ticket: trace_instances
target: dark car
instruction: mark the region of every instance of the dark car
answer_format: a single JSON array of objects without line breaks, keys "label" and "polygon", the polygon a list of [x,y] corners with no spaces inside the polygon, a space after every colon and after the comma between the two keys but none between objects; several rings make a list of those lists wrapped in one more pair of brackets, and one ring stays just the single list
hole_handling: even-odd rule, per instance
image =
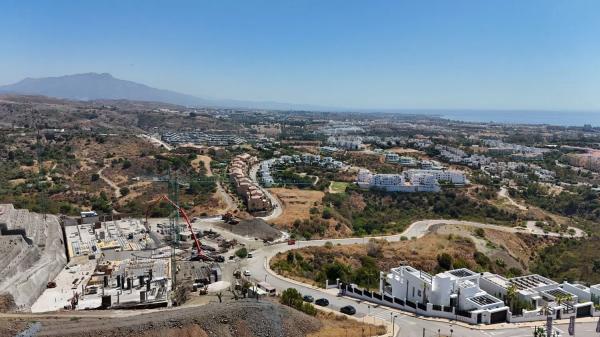
[{"label": "dark car", "polygon": [[304,301],[307,302],[311,303],[315,300],[314,299],[313,297],[309,295],[305,295],[303,298]]},{"label": "dark car", "polygon": [[214,260],[217,262],[225,262],[225,258],[223,256],[219,255],[218,255],[214,257]]},{"label": "dark car", "polygon": [[354,315],[356,313],[356,309],[352,306],[348,305],[341,308],[340,311],[341,312],[347,315]]},{"label": "dark car", "polygon": [[329,305],[329,301],[328,300],[324,298],[319,298],[321,299],[317,299],[315,302],[316,305],[322,306],[324,307]]}]

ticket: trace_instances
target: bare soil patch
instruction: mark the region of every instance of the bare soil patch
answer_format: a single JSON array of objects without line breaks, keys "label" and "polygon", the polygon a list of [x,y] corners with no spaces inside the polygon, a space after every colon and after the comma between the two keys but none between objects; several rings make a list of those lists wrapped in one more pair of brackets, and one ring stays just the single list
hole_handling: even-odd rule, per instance
[{"label": "bare soil patch", "polygon": [[310,209],[314,207],[320,207],[324,193],[320,191],[295,189],[277,188],[267,189],[278,198],[282,202],[283,212],[281,216],[271,222],[279,227],[284,228],[289,228],[295,220],[304,220],[310,218]]}]

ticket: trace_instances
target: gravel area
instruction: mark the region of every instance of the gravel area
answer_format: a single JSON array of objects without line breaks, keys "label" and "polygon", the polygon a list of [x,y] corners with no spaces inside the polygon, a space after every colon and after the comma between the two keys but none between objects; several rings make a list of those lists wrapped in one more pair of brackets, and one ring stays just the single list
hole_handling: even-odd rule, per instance
[{"label": "gravel area", "polygon": [[274,228],[269,224],[262,219],[258,218],[246,220],[241,220],[238,224],[232,225],[221,223],[217,225],[236,234],[244,236],[251,236],[256,237],[262,240],[275,240],[281,237],[282,233],[278,230]]}]

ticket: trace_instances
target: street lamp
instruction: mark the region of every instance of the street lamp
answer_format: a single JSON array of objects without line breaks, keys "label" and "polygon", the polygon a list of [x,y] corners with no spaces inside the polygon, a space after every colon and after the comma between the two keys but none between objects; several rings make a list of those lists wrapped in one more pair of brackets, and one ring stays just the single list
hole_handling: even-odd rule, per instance
[{"label": "street lamp", "polygon": [[392,337],[396,336],[395,335],[395,320],[398,316],[399,315],[394,315],[392,319]]}]

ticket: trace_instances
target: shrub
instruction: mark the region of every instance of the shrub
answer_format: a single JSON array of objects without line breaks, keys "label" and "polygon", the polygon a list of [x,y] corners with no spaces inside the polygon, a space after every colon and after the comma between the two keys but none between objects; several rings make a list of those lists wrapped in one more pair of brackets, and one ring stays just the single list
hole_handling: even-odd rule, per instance
[{"label": "shrub", "polygon": [[452,269],[453,261],[452,256],[451,256],[447,253],[443,253],[437,256],[437,258],[438,266],[443,270],[448,270]]},{"label": "shrub", "polygon": [[246,258],[248,254],[247,248],[243,247],[237,250],[236,249],[235,255],[239,257],[240,258]]},{"label": "shrub", "polygon": [[122,187],[121,189],[120,187],[120,192],[122,196],[125,196],[129,194],[130,190],[128,187]]},{"label": "shrub", "polygon": [[485,236],[485,232],[483,228],[476,228],[474,231],[475,235],[479,237],[484,238]]}]

